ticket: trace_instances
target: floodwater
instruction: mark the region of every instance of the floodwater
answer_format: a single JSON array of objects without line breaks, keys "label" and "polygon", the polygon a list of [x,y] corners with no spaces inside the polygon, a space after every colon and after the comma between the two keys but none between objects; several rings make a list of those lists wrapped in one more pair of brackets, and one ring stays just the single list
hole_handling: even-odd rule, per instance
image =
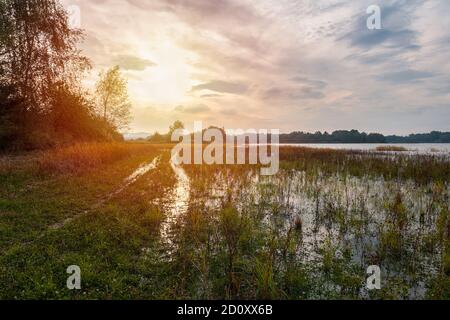
[{"label": "floodwater", "polygon": [[162,242],[170,247],[174,246],[173,245],[172,235],[173,233],[173,229],[176,224],[179,217],[186,213],[189,207],[190,193],[190,180],[182,166],[175,164],[172,160],[171,165],[172,169],[174,172],[177,180],[172,196],[171,194],[172,201],[166,217],[160,229],[161,238]]},{"label": "floodwater", "polygon": [[[196,196],[191,199],[191,203],[201,203],[213,217],[218,216],[225,203],[231,202],[240,213],[252,216],[255,224],[266,230],[272,230],[277,237],[284,240],[297,227],[296,222],[301,221],[300,239],[297,247],[298,261],[317,269],[317,277],[321,276],[320,269],[324,262],[324,252],[333,251],[335,261],[349,269],[359,268],[363,274],[368,266],[380,263],[385,279],[385,284],[395,286],[398,280],[407,284],[409,299],[424,299],[427,292],[425,285],[439,272],[442,263],[441,244],[431,241],[438,234],[437,225],[450,196],[449,189],[444,186],[442,190],[435,190],[433,185],[420,186],[411,181],[389,181],[379,178],[344,176],[339,174],[326,176],[319,173],[315,176],[308,176],[306,172],[294,170],[281,170],[278,175],[271,177],[261,177],[255,169],[245,174],[235,176],[225,168],[217,172],[210,180],[209,188],[203,195],[203,199]],[[179,174],[183,181],[178,184],[177,191],[179,204],[176,204],[177,212],[186,212],[190,194],[202,194],[188,187],[188,179],[184,172]],[[361,299],[367,297],[369,293],[363,288],[360,294]],[[404,213],[405,221],[401,220]]]},{"label": "floodwater", "polygon": [[408,151],[423,154],[446,153],[450,153],[450,143],[434,143],[432,144],[282,144],[282,146],[306,147],[311,148],[329,149],[344,150],[354,150],[371,151],[375,151],[379,147],[393,146],[397,147],[401,147],[407,149]]},{"label": "floodwater", "polygon": [[[339,286],[332,282],[327,275],[324,266],[331,261],[335,267],[350,276],[365,277],[367,266],[380,265],[383,276],[383,284],[390,292],[405,291],[403,298],[422,299],[427,297],[427,288],[441,271],[443,263],[442,221],[448,206],[450,192],[447,183],[420,185],[411,180],[386,180],[381,176],[354,177],[341,172],[329,175],[319,171],[313,173],[292,169],[282,169],[276,176],[262,177],[256,169],[235,170],[226,166],[203,172],[192,167],[185,167],[170,163],[177,180],[170,197],[171,203],[166,211],[166,218],[161,227],[161,240],[170,259],[177,250],[182,250],[176,243],[186,217],[198,207],[209,217],[208,223],[213,235],[208,246],[219,249],[227,240],[221,237],[220,229],[214,229],[219,223],[222,210],[231,204],[242,216],[248,217],[258,232],[258,237],[265,235],[279,243],[287,243],[295,232],[295,260],[314,272],[313,278],[329,287],[330,295],[340,290]],[[421,145],[404,145],[398,145],[411,150],[413,146],[417,153],[448,154],[450,145],[443,144]],[[342,149],[372,150],[381,145],[347,145],[295,145],[300,146]],[[359,298],[369,298],[370,292],[364,287],[360,287]],[[314,299],[328,296],[321,291],[311,295]],[[254,250],[266,250],[264,245]]]},{"label": "floodwater", "polygon": [[138,169],[137,169],[125,180],[125,184],[128,185],[133,183],[139,178],[152,170],[154,170],[157,166],[161,158],[162,157],[157,157],[150,163],[141,165]]}]

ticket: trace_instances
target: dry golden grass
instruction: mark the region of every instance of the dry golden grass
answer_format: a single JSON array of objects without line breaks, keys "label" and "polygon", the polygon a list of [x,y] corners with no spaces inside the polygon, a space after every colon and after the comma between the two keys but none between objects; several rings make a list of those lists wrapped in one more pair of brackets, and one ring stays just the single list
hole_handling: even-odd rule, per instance
[{"label": "dry golden grass", "polygon": [[51,150],[43,152],[39,155],[37,161],[39,170],[45,173],[55,174],[74,173],[79,173],[94,169],[103,165],[110,163],[141,153],[148,152],[150,148],[154,148],[153,146],[142,144],[110,143],[82,143],[63,148]]},{"label": "dry golden grass", "polygon": [[9,159],[5,157],[1,157],[0,160],[0,173],[6,173],[12,170],[12,164],[10,160]]},{"label": "dry golden grass", "polygon": [[23,155],[5,156],[7,155],[0,156],[0,174],[7,174],[13,172],[29,170],[35,167],[36,163],[36,154],[29,154],[27,155]]}]

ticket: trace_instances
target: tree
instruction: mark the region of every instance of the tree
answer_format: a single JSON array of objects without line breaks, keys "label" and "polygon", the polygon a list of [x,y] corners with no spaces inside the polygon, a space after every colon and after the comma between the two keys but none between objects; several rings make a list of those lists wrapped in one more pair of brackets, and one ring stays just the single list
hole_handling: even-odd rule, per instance
[{"label": "tree", "polygon": [[169,133],[169,137],[171,137],[173,133],[177,130],[183,130],[185,129],[185,125],[181,121],[177,120],[170,126]]},{"label": "tree", "polygon": [[115,66],[100,74],[100,78],[96,86],[96,92],[99,103],[100,112],[102,113],[104,121],[108,122],[118,130],[126,128],[129,124],[131,119],[131,111],[130,113],[131,106],[129,99],[127,87],[127,80],[122,76],[119,66]]},{"label": "tree", "polygon": [[83,39],[83,31],[69,27],[69,16],[59,0],[0,0],[0,150],[46,148],[61,144],[79,141],[104,141],[119,140],[123,138],[117,131],[116,127],[106,123],[102,117],[96,114],[95,105],[83,89],[81,80],[86,70],[90,68],[90,61],[80,53],[77,43]]},{"label": "tree", "polygon": [[90,67],[89,60],[81,55],[76,45],[83,37],[82,31],[69,28],[67,13],[58,0],[0,0],[0,82],[2,87],[14,87],[16,96],[25,102],[19,105],[25,109],[20,111],[47,112],[52,104],[51,91],[57,86],[66,85],[75,86],[80,72]]},{"label": "tree", "polygon": [[[0,0],[0,143],[2,148],[22,146],[28,148],[33,148],[33,141],[37,141],[40,137],[48,138],[47,144],[58,137],[54,132],[53,122],[55,114],[62,114],[59,108],[67,104],[60,102],[60,94],[63,90],[69,96],[79,93],[80,79],[86,69],[90,68],[90,61],[80,54],[76,44],[83,38],[83,31],[69,28],[67,12],[58,0]],[[70,114],[73,110],[64,110]]]},{"label": "tree", "polygon": [[167,136],[164,136],[159,133],[160,132],[155,132],[152,136],[148,138],[149,143],[150,142],[157,143],[168,142]]}]

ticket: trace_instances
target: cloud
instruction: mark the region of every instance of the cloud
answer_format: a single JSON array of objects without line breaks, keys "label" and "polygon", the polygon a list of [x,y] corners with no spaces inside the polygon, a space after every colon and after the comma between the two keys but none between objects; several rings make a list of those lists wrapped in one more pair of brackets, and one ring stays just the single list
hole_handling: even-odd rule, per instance
[{"label": "cloud", "polygon": [[297,76],[290,79],[294,82],[303,84],[319,89],[324,89],[328,85],[326,81],[318,80],[312,80],[305,77],[299,76]]},{"label": "cloud", "polygon": [[203,104],[198,104],[200,105],[186,106],[177,106],[175,109],[175,111],[179,113],[196,114],[205,113],[211,111],[211,109],[207,106]]},{"label": "cloud", "polygon": [[234,109],[225,109],[220,111],[220,114],[231,117],[233,116],[237,116],[238,115],[238,111]]},{"label": "cloud", "polygon": [[118,65],[122,68],[126,70],[140,71],[144,71],[146,68],[155,66],[157,65],[153,62],[149,60],[140,58],[135,56],[127,55],[120,55],[113,58],[113,64]]},{"label": "cloud", "polygon": [[413,70],[404,70],[402,71],[392,72],[388,72],[384,74],[377,77],[377,79],[396,83],[408,83],[431,78],[435,75],[434,74],[430,72]]},{"label": "cloud", "polygon": [[204,90],[208,90],[221,93],[236,94],[243,94],[247,92],[248,88],[248,86],[244,84],[222,81],[213,81],[207,83],[195,86],[192,88],[192,92],[195,92]]},{"label": "cloud", "polygon": [[351,45],[357,47],[367,50],[375,49],[383,46],[390,49],[417,50],[421,47],[418,42],[419,35],[419,31],[412,28],[413,15],[418,7],[423,4],[423,0],[415,0],[405,1],[401,0],[381,5],[381,10],[382,28],[379,30],[369,30],[367,27],[367,15],[359,15],[355,20],[352,30],[341,39],[350,41]]},{"label": "cloud", "polygon": [[416,35],[416,33],[410,30],[397,30],[399,31],[382,29],[383,30],[369,30],[365,29],[368,31],[358,32],[349,37],[351,41],[352,45],[361,47],[366,49],[370,49],[383,44],[388,46],[392,48],[396,47],[400,47],[406,49],[415,50],[421,47],[417,45],[414,42]]},{"label": "cloud", "polygon": [[310,87],[304,87],[299,90],[291,95],[292,98],[297,99],[321,99],[325,98],[326,95],[322,92]]},{"label": "cloud", "polygon": [[[145,122],[153,128],[167,127],[173,119],[182,118],[187,122],[194,118],[215,117],[212,124],[222,126],[259,127],[277,127],[283,130],[330,130],[343,128],[400,133],[409,133],[425,125],[423,119],[425,115],[429,129],[450,130],[449,124],[444,122],[450,115],[446,75],[450,74],[448,54],[450,50],[450,20],[443,15],[450,10],[450,0],[378,0],[382,13],[383,30],[368,30],[366,24],[368,6],[374,4],[373,0],[350,1],[346,0],[226,0],[218,1],[196,0],[100,0],[94,1],[62,0],[80,5],[87,37],[82,49],[94,64],[94,75],[101,69],[118,63],[125,69],[143,72],[129,72],[131,97],[137,106],[158,105],[157,110],[136,116],[137,128]],[[438,106],[446,107],[424,109],[422,116],[415,112],[419,106]],[[158,63],[157,69],[150,69],[154,61]],[[143,52],[150,61],[140,58]]]},{"label": "cloud", "polygon": [[264,91],[262,95],[262,99],[273,100],[290,100],[294,101],[303,100],[319,100],[325,98],[325,94],[321,91],[317,90],[316,88],[310,87],[287,88],[273,87],[269,89]]},{"label": "cloud", "polygon": [[206,95],[202,95],[201,98],[209,99],[214,98],[218,98],[223,97],[223,95],[217,94],[204,94]]}]

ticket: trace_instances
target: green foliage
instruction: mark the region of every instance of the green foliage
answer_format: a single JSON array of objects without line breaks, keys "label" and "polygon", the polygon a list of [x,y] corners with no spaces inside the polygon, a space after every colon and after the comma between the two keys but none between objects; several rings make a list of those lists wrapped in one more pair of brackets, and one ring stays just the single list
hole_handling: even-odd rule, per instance
[{"label": "green foliage", "polygon": [[96,94],[100,110],[99,113],[103,116],[103,120],[118,130],[127,128],[129,124],[131,117],[130,109],[131,107],[129,100],[127,88],[127,80],[122,76],[119,66],[115,66],[100,74],[100,78],[96,86]]},{"label": "green foliage", "polygon": [[172,143],[172,137],[173,133],[177,130],[181,130],[185,129],[185,126],[181,121],[177,120],[169,127],[169,131],[168,133],[163,135],[157,132],[148,139],[149,142],[156,143]]}]

